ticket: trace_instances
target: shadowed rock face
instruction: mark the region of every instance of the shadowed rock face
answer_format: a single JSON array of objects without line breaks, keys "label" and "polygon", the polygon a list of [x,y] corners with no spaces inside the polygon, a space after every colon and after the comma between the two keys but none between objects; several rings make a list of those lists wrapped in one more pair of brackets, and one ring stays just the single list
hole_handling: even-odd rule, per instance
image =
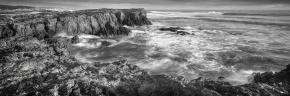
[{"label": "shadowed rock face", "polygon": [[0,22],[8,22],[1,25],[0,28],[0,38],[5,38],[15,36],[33,36],[39,39],[47,38],[59,33],[63,32],[69,34],[67,35],[87,34],[101,36],[128,35],[131,31],[122,25],[132,26],[136,26],[149,25],[152,23],[146,18],[146,11],[143,9],[122,9],[118,10],[110,9],[102,9],[100,10],[85,10],[70,12],[52,12],[32,15],[20,16],[16,16],[14,22],[4,21]]},{"label": "shadowed rock face", "polygon": [[151,23],[147,18],[147,14],[145,10],[136,9],[128,10],[125,9],[121,10],[115,10],[114,14],[117,16],[118,22],[124,25],[133,26],[151,25]]},{"label": "shadowed rock face", "polygon": [[158,30],[163,31],[167,31],[175,33],[179,35],[196,35],[193,33],[191,33],[184,31],[186,29],[179,27],[169,27],[167,28],[161,28]]},{"label": "shadowed rock face", "polygon": [[[199,78],[194,80],[188,80],[183,77],[170,76],[166,75],[152,75],[134,65],[130,64],[123,60],[107,63],[81,63],[71,56],[67,50],[71,43],[79,42],[77,35],[71,39],[59,37],[50,37],[62,30],[73,35],[81,33],[99,35],[114,35],[123,34],[127,29],[121,25],[147,25],[151,21],[144,21],[136,23],[134,19],[127,19],[125,10],[119,10],[104,9],[100,10],[85,10],[77,12],[54,14],[58,18],[52,18],[52,16],[48,19],[41,21],[46,15],[41,15],[40,22],[34,23],[39,20],[36,16],[32,23],[26,23],[30,20],[23,22],[8,23],[0,27],[1,31],[0,40],[0,96],[288,96],[290,91],[290,64],[286,69],[276,73],[267,72],[254,74],[253,82],[249,84],[237,86],[233,86],[229,83],[222,80],[216,81]],[[145,18],[140,10],[138,14],[142,15],[131,15],[140,18]],[[21,20],[24,18],[30,18],[32,16],[19,18],[15,20]],[[131,14],[136,13],[133,10]],[[132,23],[125,23],[129,21]]]}]

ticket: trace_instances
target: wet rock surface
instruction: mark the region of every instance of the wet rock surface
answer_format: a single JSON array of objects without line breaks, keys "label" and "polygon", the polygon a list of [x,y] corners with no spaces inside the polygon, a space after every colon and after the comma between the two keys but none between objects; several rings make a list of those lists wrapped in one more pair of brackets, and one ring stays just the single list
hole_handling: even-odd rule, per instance
[{"label": "wet rock surface", "polygon": [[196,34],[185,31],[185,29],[180,27],[169,27],[167,28],[159,28],[160,31],[168,31],[176,33],[174,34],[183,35],[194,35]]},{"label": "wet rock surface", "polygon": [[76,44],[74,43],[79,43],[80,41],[80,39],[77,35],[75,36],[71,39],[71,43]]},{"label": "wet rock surface", "polygon": [[113,9],[100,9],[98,10],[87,10],[58,12],[50,11],[52,12],[47,11],[37,14],[14,16],[13,19],[7,19],[1,20],[0,33],[0,38],[4,38],[16,36],[34,36],[40,39],[48,38],[53,36],[58,33],[65,33],[69,35],[86,34],[101,36],[110,36],[123,35],[127,35],[132,31],[122,25],[133,26],[151,25],[151,22],[147,18],[146,11],[143,9],[119,9],[121,10]]},{"label": "wet rock surface", "polygon": [[[0,27],[1,31],[0,38],[0,95],[3,96],[285,96],[289,95],[290,89],[289,83],[290,79],[290,65],[287,66],[286,69],[275,73],[270,72],[253,74],[254,76],[252,83],[244,85],[234,86],[227,82],[223,81],[224,77],[220,77],[221,80],[216,81],[200,78],[193,80],[188,80],[181,76],[157,75],[153,75],[143,70],[139,69],[136,65],[130,64],[126,60],[114,61],[110,63],[82,63],[75,59],[67,50],[69,46],[73,43],[79,42],[76,34],[110,35],[127,34],[128,29],[121,25],[135,26],[152,24],[146,20],[144,11],[136,12],[140,9],[137,9],[132,12],[126,12],[127,10],[102,9],[100,10],[83,10],[79,12],[71,12],[59,14],[54,14],[58,18],[49,18],[36,23],[37,18],[30,21],[26,21],[20,22],[21,18],[16,19],[13,23],[8,23]],[[53,36],[60,32],[65,32],[74,36],[72,39]],[[46,18],[44,14],[38,18]],[[141,19],[134,18],[140,16]],[[129,16],[127,14],[134,14]],[[97,13],[99,15],[93,15]]]},{"label": "wet rock surface", "polygon": [[184,28],[178,27],[171,27],[167,28],[161,28],[158,30],[163,31],[168,31],[175,32],[179,30],[186,30]]}]

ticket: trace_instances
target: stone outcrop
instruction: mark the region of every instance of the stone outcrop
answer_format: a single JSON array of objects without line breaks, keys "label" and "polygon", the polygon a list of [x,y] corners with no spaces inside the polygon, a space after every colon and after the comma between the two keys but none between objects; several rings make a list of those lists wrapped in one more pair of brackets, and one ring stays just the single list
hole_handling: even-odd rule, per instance
[{"label": "stone outcrop", "polygon": [[8,10],[21,9],[31,9],[36,7],[26,6],[18,6],[4,5],[0,4],[0,10]]},{"label": "stone outcrop", "polygon": [[39,38],[37,39],[42,39],[51,37],[58,33],[64,32],[69,35],[86,34],[101,36],[128,35],[131,31],[123,25],[131,26],[135,26],[150,25],[151,23],[146,16],[146,11],[143,9],[122,9],[118,10],[114,9],[102,9],[100,10],[84,10],[69,12],[50,12],[38,14],[34,14],[21,16],[14,16],[14,20],[10,20],[2,21],[2,25],[0,27],[0,38],[4,38],[16,36],[33,36]]},{"label": "stone outcrop", "polygon": [[159,28],[160,31],[168,31],[176,33],[174,34],[183,35],[196,35],[194,33],[186,32],[184,28],[178,27],[170,27],[166,28]]},{"label": "stone outcrop", "polygon": [[80,41],[79,37],[77,35],[75,36],[71,39],[71,43],[76,44],[74,43],[79,43]]},{"label": "stone outcrop", "polygon": [[151,25],[152,24],[147,18],[147,14],[145,10],[143,8],[142,10],[138,9],[126,10],[128,9],[125,9],[121,10],[115,10],[114,13],[116,16],[118,20],[118,22],[124,25],[133,26]]},{"label": "stone outcrop", "polygon": [[163,31],[168,31],[175,32],[181,30],[186,30],[184,28],[178,27],[170,27],[166,28],[161,28],[158,30]]}]

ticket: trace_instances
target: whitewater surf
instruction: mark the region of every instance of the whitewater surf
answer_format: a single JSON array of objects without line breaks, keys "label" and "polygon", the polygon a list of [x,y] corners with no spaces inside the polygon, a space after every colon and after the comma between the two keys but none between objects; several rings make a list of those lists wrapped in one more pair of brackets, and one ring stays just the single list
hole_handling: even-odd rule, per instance
[{"label": "whitewater surf", "polygon": [[[283,69],[290,60],[290,52],[289,31],[284,29],[289,29],[288,23],[284,19],[290,20],[284,16],[276,17],[265,15],[252,15],[236,14],[232,15],[226,14],[226,11],[222,12],[212,11],[202,11],[194,12],[174,11],[170,12],[166,11],[152,11],[148,13],[149,18],[153,21],[153,25],[138,27],[127,27],[133,30],[128,36],[121,36],[109,38],[99,37],[87,35],[79,35],[81,42],[74,44],[70,50],[71,53],[81,61],[86,62],[108,62],[116,60],[127,60],[131,63],[136,65],[141,68],[148,71],[152,74],[163,74],[179,76],[183,76],[189,79],[194,79],[201,77],[216,80],[220,77],[225,77],[227,82],[228,81],[235,85],[239,85],[249,83],[251,80],[251,74],[256,72],[277,71]],[[192,33],[195,35],[178,35],[168,31],[161,31],[160,28],[167,28],[172,26],[184,28],[186,32]],[[62,34],[59,36],[73,38]]]}]

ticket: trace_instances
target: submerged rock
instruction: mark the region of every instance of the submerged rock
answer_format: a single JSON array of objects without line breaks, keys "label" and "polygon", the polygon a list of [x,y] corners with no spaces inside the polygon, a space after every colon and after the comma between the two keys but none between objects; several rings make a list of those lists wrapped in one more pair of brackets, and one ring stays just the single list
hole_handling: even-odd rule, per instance
[{"label": "submerged rock", "polygon": [[77,35],[75,36],[71,39],[71,43],[75,44],[76,43],[80,43],[80,40],[78,36]]},{"label": "submerged rock", "polygon": [[[191,34],[185,31],[177,31],[176,34],[181,35],[189,35]],[[194,34],[193,33],[193,35],[194,35]]]},{"label": "submerged rock", "polygon": [[179,30],[186,30],[184,28],[178,27],[171,27],[167,28],[161,28],[158,30],[163,31],[168,31],[175,32]]},{"label": "submerged rock", "polygon": [[173,32],[179,35],[194,35],[196,34],[184,31],[186,29],[179,27],[170,27],[168,28],[161,28],[158,30],[163,31],[168,31]]}]

